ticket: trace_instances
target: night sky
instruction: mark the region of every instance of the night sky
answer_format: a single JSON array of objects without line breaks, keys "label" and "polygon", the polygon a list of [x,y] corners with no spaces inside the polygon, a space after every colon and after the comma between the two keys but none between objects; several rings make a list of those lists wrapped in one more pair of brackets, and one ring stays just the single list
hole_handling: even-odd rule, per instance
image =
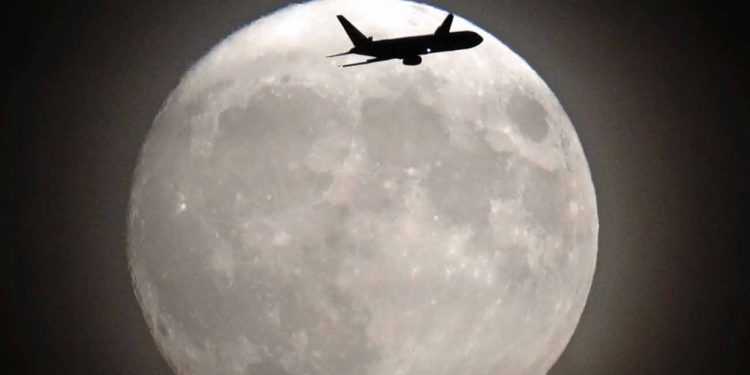
[{"label": "night sky", "polygon": [[[552,88],[574,124],[589,162],[597,195],[600,225],[598,263],[589,299],[577,330],[551,374],[750,374],[750,88],[748,34],[740,6],[716,6],[717,2],[667,2],[644,5],[631,1],[603,4],[597,1],[445,1],[432,2],[473,22],[494,35],[526,60]],[[225,36],[262,15],[286,5],[281,1],[169,1],[140,4],[128,1],[46,1],[4,7],[4,87],[2,105],[2,259],[2,353],[10,358],[0,361],[2,374],[171,374],[157,350],[133,294],[126,259],[126,214],[132,175],[142,141],[161,105],[186,70]]]}]

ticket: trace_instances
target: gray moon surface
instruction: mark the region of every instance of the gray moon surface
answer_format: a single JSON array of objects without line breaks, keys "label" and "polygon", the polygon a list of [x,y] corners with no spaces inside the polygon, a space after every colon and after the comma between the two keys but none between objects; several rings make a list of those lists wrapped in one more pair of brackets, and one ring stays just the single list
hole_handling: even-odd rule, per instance
[{"label": "gray moon surface", "polygon": [[361,56],[323,58],[352,47],[334,15],[343,14],[367,35],[379,39],[434,32],[447,12],[413,2],[321,0],[285,8],[236,31],[195,64],[166,101],[146,139],[134,177],[129,213],[128,253],[135,292],[159,349],[178,374],[249,374],[254,375],[545,374],[554,363],[572,336],[587,299],[596,263],[598,224],[595,193],[587,163],[572,123],[552,92],[527,63],[489,33],[457,16],[451,29],[480,32],[485,41],[473,49],[425,56],[421,66],[403,66],[399,60],[343,69],[337,65],[367,59]]}]

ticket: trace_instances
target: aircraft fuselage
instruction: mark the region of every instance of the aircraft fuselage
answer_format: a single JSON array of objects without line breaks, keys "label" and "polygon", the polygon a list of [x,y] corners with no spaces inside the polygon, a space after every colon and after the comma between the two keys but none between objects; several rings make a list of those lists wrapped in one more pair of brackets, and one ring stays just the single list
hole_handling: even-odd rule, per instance
[{"label": "aircraft fuselage", "polygon": [[355,54],[371,56],[372,58],[362,62],[341,65],[341,67],[347,67],[367,64],[394,59],[401,59],[405,65],[419,65],[423,59],[419,55],[466,49],[479,45],[484,39],[476,32],[466,31],[451,32],[450,27],[454,18],[452,14],[448,14],[442,24],[431,34],[373,41],[372,37],[367,37],[342,15],[336,16],[355,47],[346,52],[327,56],[332,57]]},{"label": "aircraft fuselage", "polygon": [[432,34],[381,40],[371,41],[368,43],[356,46],[350,51],[353,53],[382,58],[404,59],[415,56],[433,53],[466,49],[479,45],[483,39],[480,35],[471,31],[459,31],[440,35]]}]

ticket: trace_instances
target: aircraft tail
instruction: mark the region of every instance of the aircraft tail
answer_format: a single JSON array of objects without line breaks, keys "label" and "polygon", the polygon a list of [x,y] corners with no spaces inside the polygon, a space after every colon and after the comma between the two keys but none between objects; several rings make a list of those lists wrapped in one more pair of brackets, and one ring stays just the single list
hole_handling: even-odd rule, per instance
[{"label": "aircraft tail", "polygon": [[355,46],[361,45],[370,42],[373,38],[368,38],[363,34],[342,15],[337,15],[337,17],[350,39]]},{"label": "aircraft tail", "polygon": [[436,29],[435,34],[438,35],[444,35],[449,33],[450,31],[451,26],[454,15],[449,13],[441,25]]}]

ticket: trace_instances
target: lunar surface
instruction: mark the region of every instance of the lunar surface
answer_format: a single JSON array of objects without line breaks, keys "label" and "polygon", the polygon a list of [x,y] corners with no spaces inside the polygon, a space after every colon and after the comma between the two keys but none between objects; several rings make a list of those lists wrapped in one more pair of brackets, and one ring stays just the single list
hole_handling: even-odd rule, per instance
[{"label": "lunar surface", "polygon": [[343,69],[337,65],[367,59],[359,55],[327,59],[323,56],[350,49],[351,44],[334,15],[343,14],[367,35],[379,39],[434,32],[447,12],[414,2],[323,0],[287,7],[232,34],[201,59],[186,75],[166,101],[147,138],[134,177],[129,218],[128,252],[136,294],[159,349],[178,374],[247,374],[254,375],[545,374],[567,345],[583,310],[595,268],[598,226],[595,195],[588,166],[573,126],[552,92],[525,62],[494,37],[457,15],[451,29],[477,31],[485,41],[474,49],[426,55],[421,66],[404,66],[397,60]]}]

